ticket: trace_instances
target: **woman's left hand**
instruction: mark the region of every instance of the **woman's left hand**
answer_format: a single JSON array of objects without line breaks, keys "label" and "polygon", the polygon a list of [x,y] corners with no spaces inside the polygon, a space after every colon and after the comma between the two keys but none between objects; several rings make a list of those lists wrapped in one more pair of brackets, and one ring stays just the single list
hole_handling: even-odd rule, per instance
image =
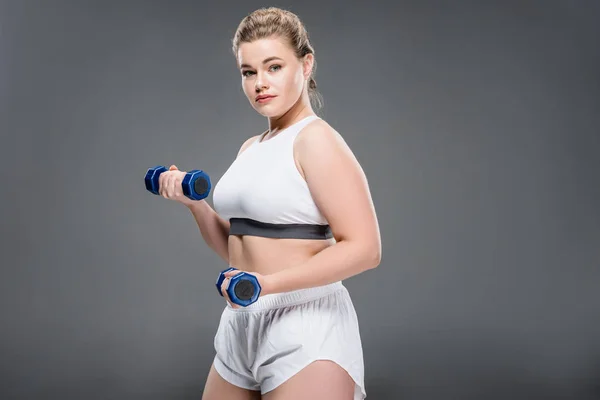
[{"label": "woman's left hand", "polygon": [[230,282],[231,278],[239,273],[244,272],[245,274],[254,276],[257,280],[261,288],[260,292],[259,297],[271,293],[271,288],[270,281],[267,275],[263,275],[256,272],[252,272],[244,271],[237,269],[232,270],[224,273],[224,279],[221,285],[221,292],[226,300],[232,308],[241,308],[243,307],[232,302],[227,292]]}]

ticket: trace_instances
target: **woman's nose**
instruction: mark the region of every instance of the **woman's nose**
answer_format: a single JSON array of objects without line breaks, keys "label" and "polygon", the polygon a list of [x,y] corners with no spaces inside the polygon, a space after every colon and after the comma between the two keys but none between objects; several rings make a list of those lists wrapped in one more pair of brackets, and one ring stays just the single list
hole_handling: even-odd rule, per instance
[{"label": "woman's nose", "polygon": [[257,74],[255,82],[255,90],[258,92],[264,89],[268,88],[268,84],[266,79],[265,79],[263,75],[259,74]]}]

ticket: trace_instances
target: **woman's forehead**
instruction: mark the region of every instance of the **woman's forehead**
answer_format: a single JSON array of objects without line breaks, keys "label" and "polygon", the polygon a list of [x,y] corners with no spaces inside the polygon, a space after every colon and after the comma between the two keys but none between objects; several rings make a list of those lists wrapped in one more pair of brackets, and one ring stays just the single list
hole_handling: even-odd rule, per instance
[{"label": "woman's forehead", "polygon": [[260,64],[265,60],[272,57],[277,57],[284,60],[293,55],[293,52],[287,44],[283,40],[276,38],[270,38],[268,39],[261,39],[251,42],[241,44],[238,50],[238,59],[240,64]]}]

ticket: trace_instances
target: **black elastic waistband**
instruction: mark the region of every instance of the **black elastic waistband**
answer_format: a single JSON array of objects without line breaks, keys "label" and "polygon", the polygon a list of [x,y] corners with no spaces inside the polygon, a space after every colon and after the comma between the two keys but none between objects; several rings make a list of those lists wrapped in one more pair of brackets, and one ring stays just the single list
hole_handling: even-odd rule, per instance
[{"label": "black elastic waistband", "polygon": [[303,224],[279,224],[267,223],[245,218],[231,218],[229,235],[247,235],[274,238],[314,239],[331,239],[333,235],[329,225]]}]

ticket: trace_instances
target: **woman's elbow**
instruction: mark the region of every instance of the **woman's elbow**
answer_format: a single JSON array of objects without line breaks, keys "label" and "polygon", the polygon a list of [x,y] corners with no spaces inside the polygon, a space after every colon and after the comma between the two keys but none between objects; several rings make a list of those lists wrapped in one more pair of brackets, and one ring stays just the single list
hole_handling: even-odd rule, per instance
[{"label": "woman's elbow", "polygon": [[377,246],[376,246],[372,252],[373,258],[372,268],[375,268],[379,266],[381,262],[381,256],[382,258],[381,251],[381,246],[379,245]]},{"label": "woman's elbow", "polygon": [[363,248],[363,254],[366,261],[365,265],[367,269],[373,269],[379,266],[381,262],[382,253],[381,248],[381,243],[378,241],[376,241]]},{"label": "woman's elbow", "polygon": [[375,235],[375,237],[365,237],[364,235],[361,237],[357,237],[350,239],[337,239],[337,243],[346,242],[351,248],[352,257],[361,265],[360,269],[367,270],[374,269],[380,265],[382,257],[382,247],[379,235]]}]

